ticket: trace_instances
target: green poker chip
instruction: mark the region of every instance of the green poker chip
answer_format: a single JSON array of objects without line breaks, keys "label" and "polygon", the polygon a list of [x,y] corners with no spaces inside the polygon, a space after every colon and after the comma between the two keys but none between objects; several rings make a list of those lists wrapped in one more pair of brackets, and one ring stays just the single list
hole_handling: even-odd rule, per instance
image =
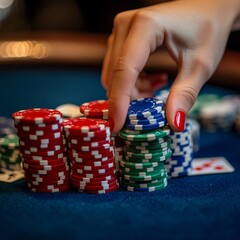
[{"label": "green poker chip", "polygon": [[125,148],[126,150],[130,150],[136,152],[134,151],[140,152],[146,150],[150,150],[148,151],[153,150],[153,151],[156,150],[160,150],[160,151],[165,148],[170,148],[170,141],[157,145],[147,146],[142,146],[130,145],[126,145]]},{"label": "green poker chip", "polygon": [[19,149],[19,139],[17,135],[15,134],[12,134],[8,135],[2,138],[0,138],[0,148],[5,149],[13,149],[11,150]]},{"label": "green poker chip", "polygon": [[140,131],[140,133],[138,134],[129,134],[124,132],[124,130],[122,130],[119,132],[119,136],[124,139],[130,141],[153,141],[158,139],[161,138],[168,136],[170,132],[170,130],[168,126],[165,126],[165,127],[157,129],[158,130],[150,131]]},{"label": "green poker chip", "polygon": [[120,180],[120,184],[122,184],[130,187],[139,188],[144,188],[155,187],[160,186],[166,183],[167,183],[168,179],[167,176],[165,176],[161,179],[156,180],[158,181],[153,181],[142,183],[137,182],[133,181],[130,181],[123,179]]},{"label": "green poker chip", "polygon": [[156,186],[153,186],[144,188],[140,188],[129,186],[122,184],[120,184],[120,188],[124,189],[128,191],[135,192],[151,192],[160,190],[165,188],[166,186],[167,188],[168,182],[166,181],[164,182],[163,183]]},{"label": "green poker chip", "polygon": [[140,154],[144,155],[151,154],[164,153],[169,150],[172,150],[169,148],[160,149],[148,150],[143,150],[129,149],[129,148],[125,150],[124,153],[126,156],[130,156],[130,157],[134,154]]},{"label": "green poker chip", "polygon": [[142,176],[126,174],[123,174],[122,177],[127,180],[140,181],[150,181],[156,179],[158,179],[166,175],[166,171],[165,169],[161,169],[161,170],[156,171],[150,174],[150,172],[148,175]]},{"label": "green poker chip", "polygon": [[132,158],[150,159],[155,159],[160,157],[163,156],[167,155],[167,154],[172,150],[167,148],[163,151],[153,151],[149,153],[137,153],[128,151],[127,150],[126,155]]},{"label": "green poker chip", "polygon": [[166,142],[170,141],[170,137],[168,136],[161,138],[151,141],[130,141],[126,140],[125,142],[126,146],[134,146],[145,147],[156,146],[154,145],[158,146]]},{"label": "green poker chip", "polygon": [[134,176],[144,176],[142,177],[146,176],[153,175],[157,173],[162,170],[165,170],[161,168],[159,168],[151,172],[144,172],[146,171],[140,172],[133,172],[135,171],[128,172],[124,172],[124,171],[120,169],[120,173],[125,175]]},{"label": "green poker chip", "polygon": [[138,169],[142,169],[146,168],[153,167],[163,166],[163,163],[159,162],[155,162],[143,163],[145,162],[139,163],[132,162],[130,161],[120,160],[119,162],[120,166],[130,168]]},{"label": "green poker chip", "polygon": [[157,162],[161,162],[166,160],[170,158],[172,154],[172,151],[170,150],[166,152],[167,153],[163,155],[159,154],[161,155],[154,155],[154,157],[150,158],[145,158],[129,156],[125,156],[125,160],[131,162],[140,162],[144,163]]},{"label": "green poker chip", "polygon": [[120,172],[124,174],[126,173],[127,174],[131,174],[129,175],[133,174],[134,175],[139,174],[144,175],[142,174],[146,173],[144,174],[151,173],[158,170],[165,169],[163,166],[152,167],[141,169],[137,169],[124,167],[120,166],[119,169],[120,167]]}]

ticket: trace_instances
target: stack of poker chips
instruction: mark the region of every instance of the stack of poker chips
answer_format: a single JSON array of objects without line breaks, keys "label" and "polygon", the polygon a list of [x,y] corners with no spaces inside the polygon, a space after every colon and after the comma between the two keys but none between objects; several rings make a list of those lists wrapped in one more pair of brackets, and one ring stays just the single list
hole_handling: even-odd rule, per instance
[{"label": "stack of poker chips", "polygon": [[19,139],[19,147],[22,158],[26,182],[31,191],[40,192],[61,192],[69,189],[69,169],[66,156],[66,152],[65,141],[63,137],[62,118],[62,114],[58,111],[53,109],[39,108],[33,108],[19,111],[12,114]]},{"label": "stack of poker chips", "polygon": [[129,191],[141,191],[146,192],[159,190],[165,188],[167,185],[168,181],[167,173],[164,164],[165,161],[171,157],[170,143],[169,136],[170,131],[166,123],[164,108],[164,102],[155,98],[141,98],[131,102],[129,107],[126,121],[123,129],[119,132],[119,136],[125,140],[124,159],[120,161],[120,171],[121,175],[120,182],[120,187]]},{"label": "stack of poker chips", "polygon": [[[86,117],[95,118],[99,119],[108,120],[109,117],[108,112],[108,100],[97,100],[95,101],[87,102],[80,105],[80,113],[84,115]],[[115,164],[117,173],[119,173],[119,161],[123,159],[123,151],[124,143],[120,137],[116,133],[112,133],[111,138],[112,143],[113,141],[113,148]]]},{"label": "stack of poker chips", "polygon": [[191,125],[189,121],[186,121],[185,126],[185,128],[183,132],[170,132],[170,136],[171,142],[170,147],[172,151],[172,155],[171,158],[165,161],[165,166],[167,170],[169,178],[187,176],[192,169],[193,148],[192,139],[192,129]]},{"label": "stack of poker chips", "polygon": [[115,173],[115,166],[109,125],[107,121],[105,120],[86,118],[72,118],[64,120],[64,129],[68,144],[68,154],[71,166],[70,178],[72,186],[81,192],[88,193],[93,193],[100,194],[115,191],[118,187],[117,179]]},{"label": "stack of poker chips", "polygon": [[22,160],[20,155],[19,146],[19,140],[17,135],[15,134],[10,134],[2,138],[0,138],[0,166],[3,168],[10,170],[14,170],[14,171],[18,170],[22,170],[21,162]]}]

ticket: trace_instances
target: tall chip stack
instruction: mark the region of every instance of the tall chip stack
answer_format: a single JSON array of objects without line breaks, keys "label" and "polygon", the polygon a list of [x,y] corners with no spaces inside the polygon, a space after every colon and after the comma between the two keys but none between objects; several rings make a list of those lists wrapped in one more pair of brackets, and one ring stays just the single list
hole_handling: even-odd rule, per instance
[{"label": "tall chip stack", "polygon": [[170,147],[172,151],[172,155],[170,159],[169,159],[165,162],[165,166],[167,170],[169,179],[170,178],[186,176],[188,175],[192,168],[193,149],[192,138],[192,127],[189,121],[186,121],[185,126],[185,128],[183,132],[170,132],[170,136],[171,142]]},{"label": "tall chip stack", "polygon": [[170,142],[169,136],[170,130],[168,126],[166,126],[165,110],[165,105],[163,101],[155,98],[141,98],[131,102],[129,107],[125,124],[123,129],[119,132],[119,136],[125,141],[124,159],[120,161],[120,187],[128,191],[139,192],[147,192],[159,190],[165,188],[168,183],[168,179],[167,172],[165,168],[164,162],[171,157]]},{"label": "tall chip stack", "polygon": [[70,160],[71,166],[70,178],[72,186],[82,193],[102,194],[112,192],[118,189],[118,182],[117,182],[112,143],[110,130],[108,121],[99,119],[85,118],[71,118],[64,120],[63,125],[68,144],[68,156]]},{"label": "tall chip stack", "polygon": [[69,189],[69,168],[66,156],[66,150],[65,141],[63,136],[62,115],[59,111],[53,109],[41,108],[33,108],[31,109],[22,110],[12,114],[12,115],[19,139],[19,149],[21,154],[26,182],[31,191],[38,192],[61,192]]},{"label": "tall chip stack", "polygon": [[[108,100],[97,100],[95,101],[87,102],[80,105],[80,113],[81,113],[86,117],[95,118],[99,119],[108,120],[109,117],[108,112]],[[114,156],[117,175],[119,175],[119,161],[122,160],[123,156],[123,149],[124,143],[117,133],[112,133],[111,138],[111,139],[113,143]]]}]

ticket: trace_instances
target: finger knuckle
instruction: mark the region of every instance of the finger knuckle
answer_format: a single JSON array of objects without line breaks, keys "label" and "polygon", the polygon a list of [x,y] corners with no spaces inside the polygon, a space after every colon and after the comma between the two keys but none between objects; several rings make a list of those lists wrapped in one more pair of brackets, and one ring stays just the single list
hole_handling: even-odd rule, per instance
[{"label": "finger knuckle", "polygon": [[150,23],[153,24],[157,23],[158,15],[156,14],[152,11],[146,9],[144,10],[140,10],[135,13],[134,20],[137,21],[142,21],[146,23]]},{"label": "finger knuckle", "polygon": [[182,91],[182,95],[184,99],[185,97],[186,102],[188,105],[189,109],[193,106],[196,100],[197,96],[197,92],[193,87],[187,86],[183,88]]},{"label": "finger knuckle", "polygon": [[124,12],[120,12],[122,13],[119,13],[115,16],[114,21],[114,28],[118,28],[126,23],[127,23],[128,19],[127,21],[127,14]]}]

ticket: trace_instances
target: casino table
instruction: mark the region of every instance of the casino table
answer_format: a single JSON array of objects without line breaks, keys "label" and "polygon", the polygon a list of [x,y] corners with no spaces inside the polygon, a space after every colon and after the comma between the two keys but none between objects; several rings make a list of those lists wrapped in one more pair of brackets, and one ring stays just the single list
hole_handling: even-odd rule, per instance
[{"label": "casino table", "polygon": [[[1,239],[149,239],[239,239],[240,233],[240,155],[240,134],[233,131],[225,132],[221,131],[212,133],[201,130],[200,139],[200,149],[194,157],[210,157],[223,156],[232,164],[235,169],[234,173],[217,174],[169,179],[168,186],[162,190],[147,193],[129,192],[120,189],[111,193],[96,195],[79,193],[72,189],[62,193],[32,193],[26,187],[23,179],[11,184],[0,182],[0,225]],[[105,92],[100,83],[100,68],[93,68],[85,67],[77,68],[53,66],[49,67],[25,66],[19,67],[7,67],[0,69],[1,89],[0,99],[1,103],[1,115],[10,117],[12,112],[22,109],[34,107],[45,107],[54,108],[61,104],[68,103],[79,104],[87,101],[99,99],[106,99]],[[236,91],[206,84],[202,91],[224,94],[236,93]]]}]

